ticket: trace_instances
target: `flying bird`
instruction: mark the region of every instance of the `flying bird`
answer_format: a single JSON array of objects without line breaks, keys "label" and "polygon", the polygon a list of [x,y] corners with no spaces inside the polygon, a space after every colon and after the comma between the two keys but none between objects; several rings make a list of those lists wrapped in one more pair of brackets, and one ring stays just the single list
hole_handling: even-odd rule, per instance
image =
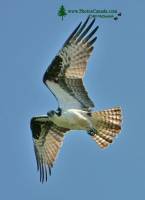
[{"label": "flying bird", "polygon": [[58,153],[63,143],[64,138],[67,133],[71,130],[85,130],[96,143],[102,148],[106,148],[110,144],[111,144],[116,135],[120,132],[121,128],[121,123],[122,119],[121,114],[121,107],[116,107],[98,112],[91,111],[94,106],[93,101],[89,97],[87,91],[83,84],[83,79],[86,69],[88,60],[93,50],[93,46],[97,38],[95,35],[97,30],[98,30],[98,26],[93,27],[95,20],[88,17],[84,23],[79,24],[68,38],[62,47],[49,66],[44,74],[43,81],[44,83],[52,93],[55,97],[58,102],[58,109],[55,111],[49,111],[47,115],[34,117],[31,119],[30,126],[31,127],[37,164],[37,168],[40,172],[40,181],[42,182],[47,181],[48,171],[51,176],[51,169]]}]

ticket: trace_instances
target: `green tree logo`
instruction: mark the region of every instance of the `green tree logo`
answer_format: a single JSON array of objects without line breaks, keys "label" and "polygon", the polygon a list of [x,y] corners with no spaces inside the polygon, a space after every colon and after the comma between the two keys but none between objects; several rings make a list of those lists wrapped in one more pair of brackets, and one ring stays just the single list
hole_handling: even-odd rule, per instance
[{"label": "green tree logo", "polygon": [[61,16],[62,18],[63,21],[63,17],[67,15],[67,13],[63,5],[61,5],[58,11],[58,16]]}]

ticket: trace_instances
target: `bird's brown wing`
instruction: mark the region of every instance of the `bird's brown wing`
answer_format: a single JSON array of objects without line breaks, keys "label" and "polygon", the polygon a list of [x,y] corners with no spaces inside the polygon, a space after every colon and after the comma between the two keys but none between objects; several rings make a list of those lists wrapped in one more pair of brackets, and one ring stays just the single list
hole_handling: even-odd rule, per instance
[{"label": "bird's brown wing", "polygon": [[[48,68],[43,77],[43,81],[55,96],[58,101],[59,105],[62,109],[76,108],[87,109],[95,106],[89,97],[87,92],[83,84],[83,77],[86,70],[87,63],[91,53],[93,49],[93,45],[97,37],[93,37],[97,30],[98,26],[92,30],[91,29],[96,19],[93,19],[88,25],[89,16],[83,24],[80,23],[70,36],[66,41],[62,48],[56,56]],[[92,31],[89,33],[90,30]]]},{"label": "bird's brown wing", "polygon": [[31,126],[32,134],[34,145],[35,154],[37,163],[37,168],[40,172],[40,181],[43,182],[44,182],[45,179],[47,182],[47,168],[49,171],[50,176],[51,174],[51,169],[58,153],[63,142],[64,134],[68,129],[56,126],[52,121],[49,121],[48,117],[42,116],[38,116],[40,117],[35,117],[31,119]]}]

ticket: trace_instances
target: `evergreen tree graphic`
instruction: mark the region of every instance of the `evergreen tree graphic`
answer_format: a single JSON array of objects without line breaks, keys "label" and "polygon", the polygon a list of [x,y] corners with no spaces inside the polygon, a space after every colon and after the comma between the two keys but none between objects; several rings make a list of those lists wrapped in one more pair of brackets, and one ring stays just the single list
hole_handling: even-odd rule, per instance
[{"label": "evergreen tree graphic", "polygon": [[61,5],[58,11],[58,16],[61,16],[62,18],[63,21],[63,17],[67,15],[66,11],[63,5]]}]

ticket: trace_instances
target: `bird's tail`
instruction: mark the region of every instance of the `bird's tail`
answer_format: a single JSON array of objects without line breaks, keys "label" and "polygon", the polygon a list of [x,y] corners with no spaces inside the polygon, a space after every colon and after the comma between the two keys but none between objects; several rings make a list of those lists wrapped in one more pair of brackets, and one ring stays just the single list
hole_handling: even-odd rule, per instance
[{"label": "bird's tail", "polygon": [[121,108],[119,107],[114,107],[116,108],[109,109],[99,112],[92,112],[92,118],[91,116],[93,126],[94,128],[88,132],[100,147],[103,148],[107,147],[112,142],[116,135],[120,132],[121,128],[122,116]]}]

